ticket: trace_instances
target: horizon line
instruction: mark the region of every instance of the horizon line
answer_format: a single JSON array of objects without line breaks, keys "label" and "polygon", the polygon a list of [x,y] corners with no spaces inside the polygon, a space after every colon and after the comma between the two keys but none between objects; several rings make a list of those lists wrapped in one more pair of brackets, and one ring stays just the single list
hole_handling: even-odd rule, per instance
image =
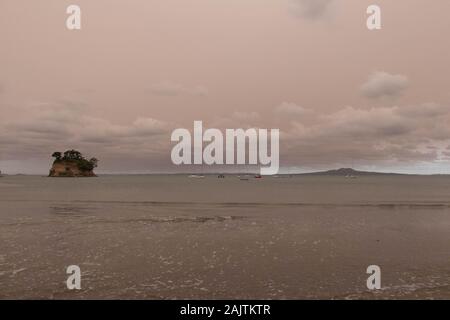
[{"label": "horizon line", "polygon": [[[421,173],[405,172],[383,171],[374,171],[360,170],[352,168],[343,168],[333,169],[315,170],[300,172],[280,172],[274,175],[266,175],[269,176],[292,175],[325,174],[330,173],[335,173],[344,170],[350,170],[356,173],[373,174],[375,175],[380,174],[389,175],[434,176],[450,175],[450,173]],[[246,171],[226,172],[222,171],[200,172],[195,171],[173,172],[161,171],[163,172],[97,172],[96,175],[170,175],[221,175],[219,174],[228,175],[256,175],[261,174],[257,171]],[[30,176],[47,176],[49,173],[8,173],[0,171],[0,176],[15,176],[19,175]]]}]

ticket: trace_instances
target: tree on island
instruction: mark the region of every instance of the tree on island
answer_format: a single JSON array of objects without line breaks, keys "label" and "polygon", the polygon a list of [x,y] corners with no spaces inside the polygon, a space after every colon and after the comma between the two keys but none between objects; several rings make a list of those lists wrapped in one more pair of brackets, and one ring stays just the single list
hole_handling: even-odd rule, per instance
[{"label": "tree on island", "polygon": [[64,154],[63,160],[80,160],[84,159],[81,153],[81,152],[72,149],[72,150],[65,151]]},{"label": "tree on island", "polygon": [[54,152],[52,155],[53,158],[54,156],[55,160],[56,161],[60,161],[62,157],[62,156],[61,152]]},{"label": "tree on island", "polygon": [[87,159],[83,157],[82,153],[76,150],[72,149],[73,150],[68,150],[63,153],[59,152],[54,152],[52,155],[55,159],[54,163],[68,162],[69,163],[75,163],[79,169],[79,170],[84,171],[91,171],[98,166],[98,159],[96,158]]},{"label": "tree on island", "polygon": [[95,158],[91,158],[89,161],[93,166],[93,168],[96,168],[98,165],[98,159],[94,157]]}]

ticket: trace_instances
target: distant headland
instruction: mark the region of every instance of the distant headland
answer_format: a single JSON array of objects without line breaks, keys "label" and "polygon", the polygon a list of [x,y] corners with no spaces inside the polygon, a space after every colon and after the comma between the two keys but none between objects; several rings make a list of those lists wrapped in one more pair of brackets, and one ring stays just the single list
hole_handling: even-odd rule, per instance
[{"label": "distant headland", "polygon": [[95,158],[87,159],[83,157],[82,153],[76,150],[68,150],[63,153],[59,152],[54,152],[51,156],[55,158],[49,173],[49,177],[96,177],[94,170],[98,164],[98,160]]},{"label": "distant headland", "polygon": [[384,175],[414,175],[412,174],[393,173],[383,172],[378,172],[364,171],[356,170],[352,168],[339,168],[341,169],[336,169],[324,171],[306,173],[298,174],[301,175],[314,175],[335,176],[363,176]]}]

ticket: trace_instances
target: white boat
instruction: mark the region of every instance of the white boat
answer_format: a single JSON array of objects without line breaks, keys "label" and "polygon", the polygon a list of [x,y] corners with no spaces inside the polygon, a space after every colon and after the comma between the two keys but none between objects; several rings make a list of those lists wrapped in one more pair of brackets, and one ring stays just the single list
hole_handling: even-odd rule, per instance
[{"label": "white boat", "polygon": [[189,175],[189,178],[193,178],[200,179],[205,178],[205,176],[201,175]]}]

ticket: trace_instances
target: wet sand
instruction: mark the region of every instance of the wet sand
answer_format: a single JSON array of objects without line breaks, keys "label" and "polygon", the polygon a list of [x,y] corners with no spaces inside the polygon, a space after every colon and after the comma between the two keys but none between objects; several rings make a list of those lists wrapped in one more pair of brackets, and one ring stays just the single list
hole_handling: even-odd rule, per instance
[{"label": "wet sand", "polygon": [[[105,176],[89,179],[57,179],[29,176],[3,177],[0,182],[0,299],[52,298],[73,299],[89,298],[152,299],[194,298],[199,299],[358,299],[389,298],[450,299],[450,177],[387,176],[346,179],[342,177],[307,177],[251,179],[245,182],[228,175],[224,180],[210,175],[203,179],[190,179],[186,176],[162,176]],[[66,287],[66,267],[74,264],[80,266],[82,273],[82,291],[69,291]],[[366,288],[366,267],[373,264],[380,265],[382,272],[382,290],[370,291]]]}]

